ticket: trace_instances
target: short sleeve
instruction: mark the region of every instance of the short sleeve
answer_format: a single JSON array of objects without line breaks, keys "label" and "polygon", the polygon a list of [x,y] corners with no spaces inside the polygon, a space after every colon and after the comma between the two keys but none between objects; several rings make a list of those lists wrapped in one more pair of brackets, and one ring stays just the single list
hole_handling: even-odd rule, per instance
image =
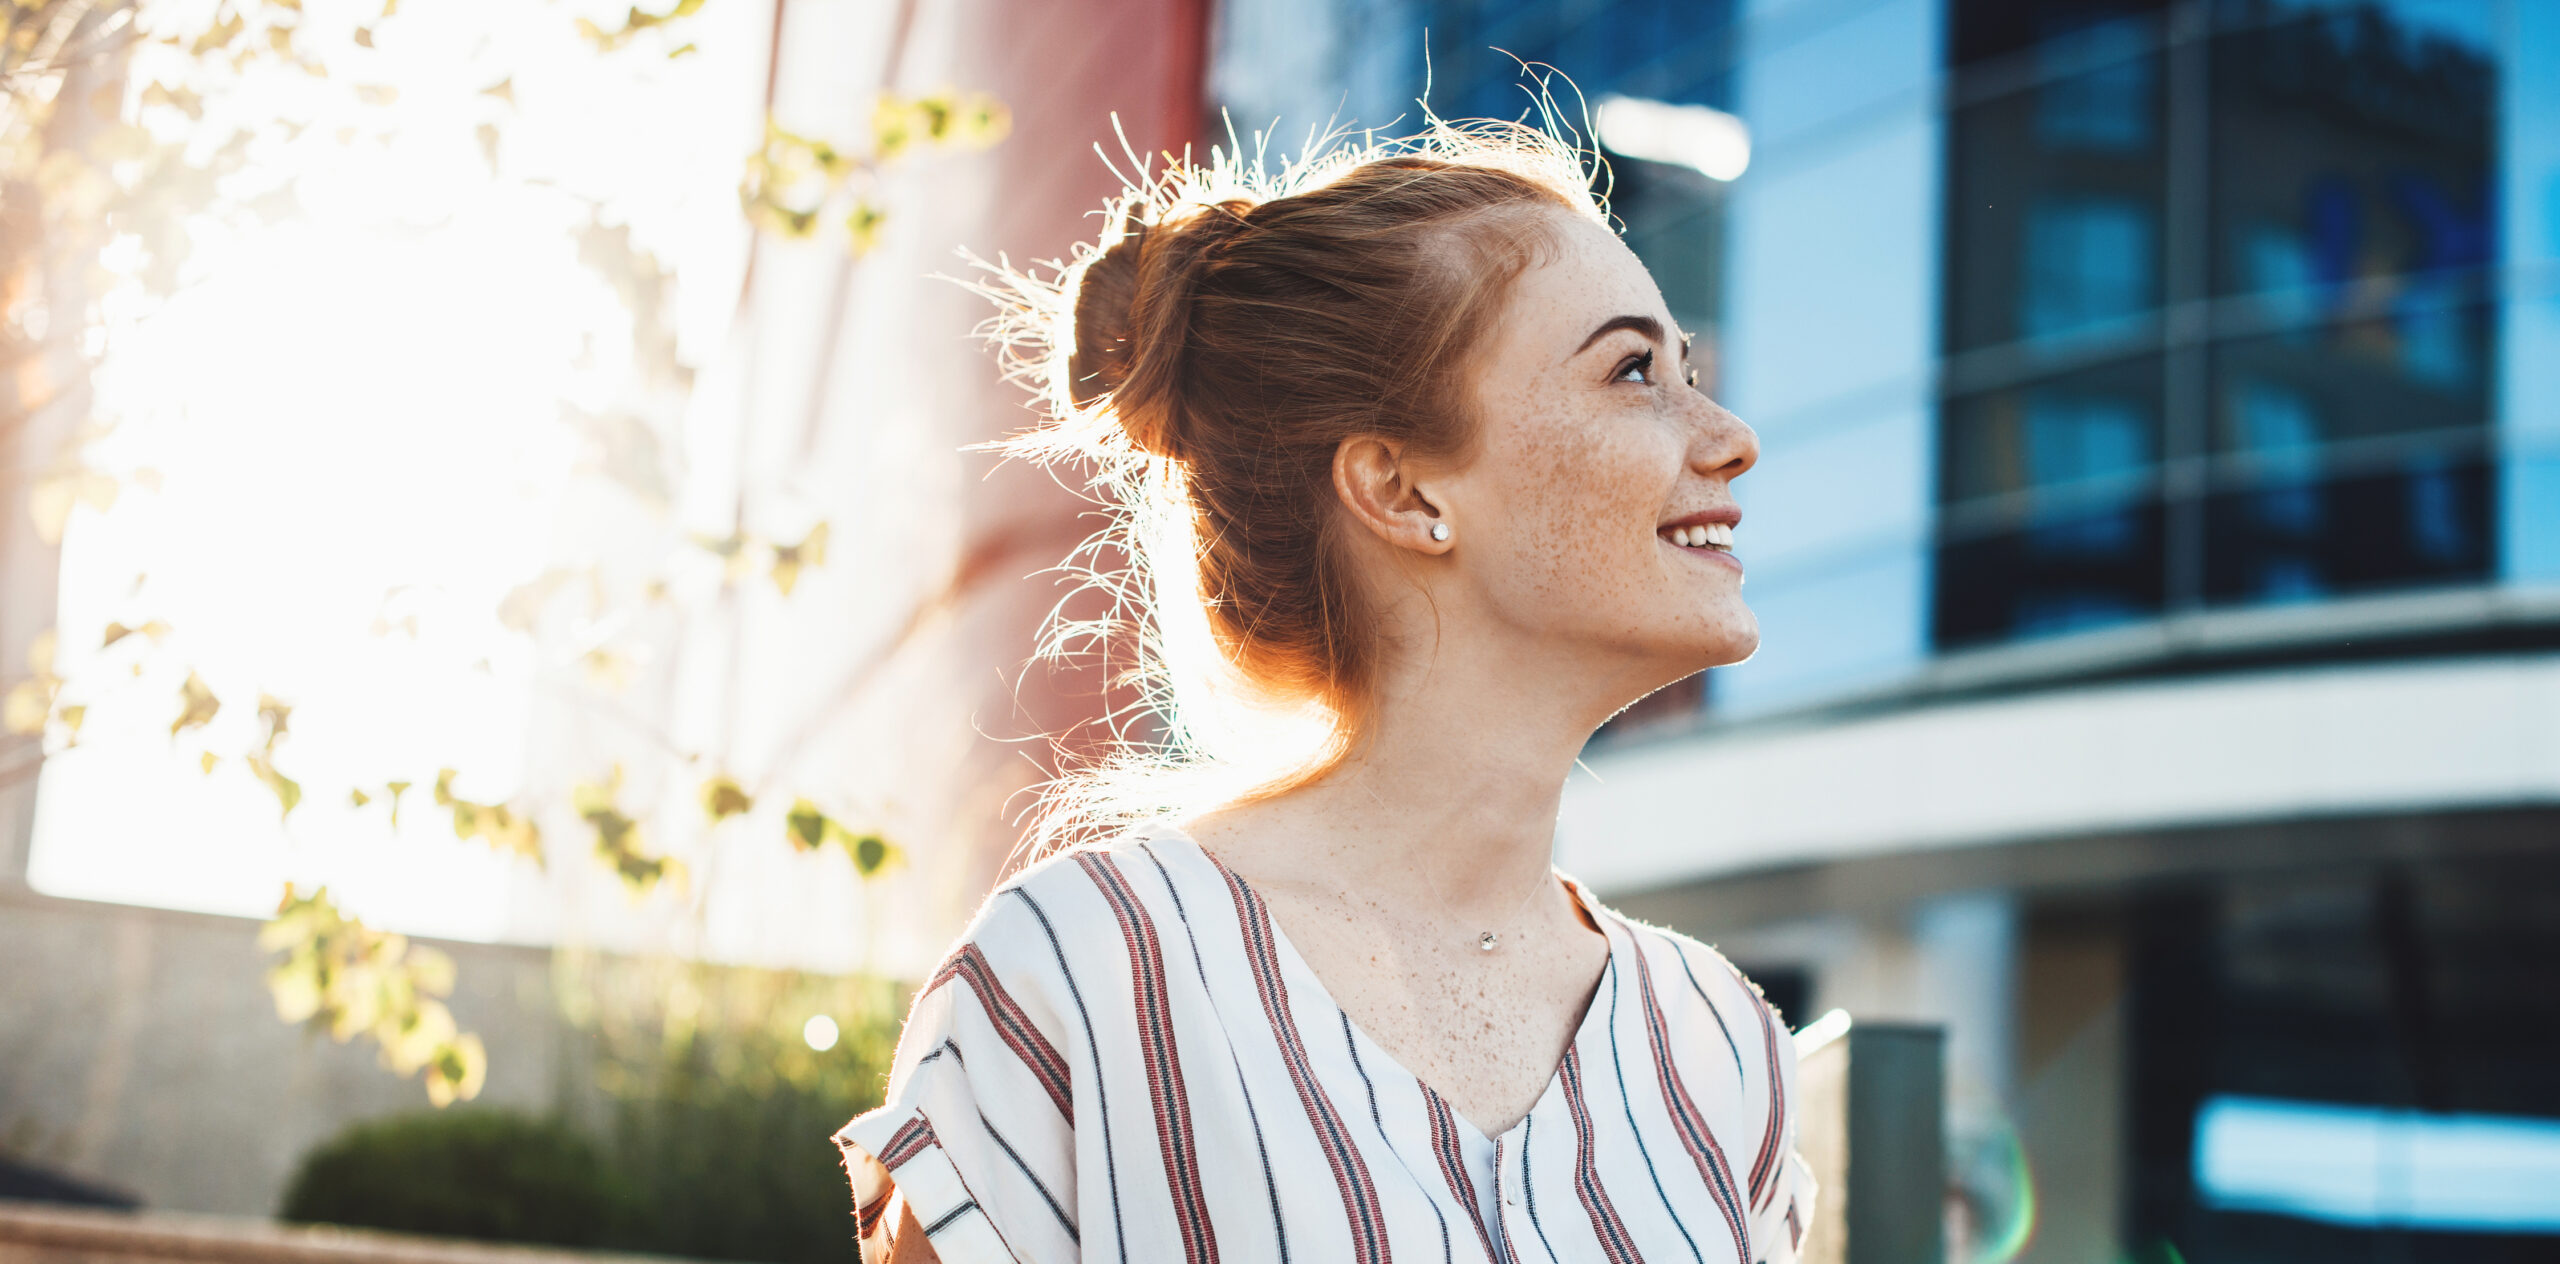
[{"label": "short sleeve", "polygon": [[884,1105],[855,1119],[836,1135],[852,1187],[859,1252],[864,1262],[887,1259],[895,1196],[902,1197],[946,1264],[1076,1260],[1073,1078],[1057,1037],[1060,1029],[1037,957],[982,923],[923,988],[902,1031]]}]

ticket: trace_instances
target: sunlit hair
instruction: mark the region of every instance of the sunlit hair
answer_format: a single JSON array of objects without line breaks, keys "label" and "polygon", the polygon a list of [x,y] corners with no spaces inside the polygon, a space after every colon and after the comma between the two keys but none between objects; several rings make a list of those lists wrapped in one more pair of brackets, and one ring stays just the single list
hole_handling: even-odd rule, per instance
[{"label": "sunlit hair", "polygon": [[1203,165],[1168,157],[1159,173],[1140,172],[1103,208],[1104,233],[1036,273],[993,263],[979,287],[1000,309],[985,327],[1011,378],[1035,393],[1046,420],[999,445],[1007,453],[1081,472],[1108,520],[1067,565],[1108,603],[1104,618],[1051,617],[1039,650],[1050,658],[1106,653],[1129,706],[1112,716],[1106,751],[1076,757],[1042,795],[1030,844],[1034,852],[1106,838],[1145,821],[1177,817],[1317,779],[1359,747],[1373,706],[1382,647],[1365,588],[1346,562],[1331,463],[1343,440],[1374,435],[1420,454],[1463,460],[1475,436],[1468,365],[1513,282],[1554,238],[1556,212],[1607,222],[1591,181],[1597,157],[1568,138],[1549,110],[1546,124],[1436,121],[1409,138],[1334,137],[1291,163],[1221,147]]}]

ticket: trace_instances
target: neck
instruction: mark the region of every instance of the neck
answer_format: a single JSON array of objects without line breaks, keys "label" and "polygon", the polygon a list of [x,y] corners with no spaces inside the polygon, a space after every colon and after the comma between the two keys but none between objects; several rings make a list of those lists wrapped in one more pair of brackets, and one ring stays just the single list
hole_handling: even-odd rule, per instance
[{"label": "neck", "polygon": [[1311,785],[1203,821],[1211,831],[1278,835],[1314,871],[1357,885],[1443,902],[1457,914],[1498,920],[1515,910],[1548,870],[1563,786],[1588,736],[1610,709],[1591,700],[1606,690],[1568,687],[1578,673],[1555,658],[1484,638],[1472,649],[1445,639],[1427,660],[1390,663],[1365,734],[1342,764]]}]

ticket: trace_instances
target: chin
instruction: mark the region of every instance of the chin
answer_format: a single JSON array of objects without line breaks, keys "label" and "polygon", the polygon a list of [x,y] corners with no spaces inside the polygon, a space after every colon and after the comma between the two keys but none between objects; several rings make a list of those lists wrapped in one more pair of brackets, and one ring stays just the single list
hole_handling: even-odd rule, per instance
[{"label": "chin", "polygon": [[1731,617],[1716,619],[1710,638],[1699,663],[1700,668],[1726,667],[1745,662],[1755,655],[1760,643],[1760,633],[1755,616],[1747,609],[1738,608]]}]

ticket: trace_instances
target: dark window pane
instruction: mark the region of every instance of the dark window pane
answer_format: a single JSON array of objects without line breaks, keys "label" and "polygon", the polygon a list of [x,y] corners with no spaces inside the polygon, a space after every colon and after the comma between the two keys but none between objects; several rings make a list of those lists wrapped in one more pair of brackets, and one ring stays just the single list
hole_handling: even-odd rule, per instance
[{"label": "dark window pane", "polygon": [[2163,99],[2156,24],[2147,18],[2051,25],[2031,57],[2002,72],[1959,85],[1959,97],[1968,97],[1987,83],[1991,91],[1954,112],[1950,175],[1948,345],[1951,351],[2098,332],[2158,306],[2162,263]]},{"label": "dark window pane", "polygon": [[1949,50],[1955,64],[1962,66],[1997,59],[2037,47],[2043,41],[2077,30],[2134,20],[2151,20],[2168,7],[2165,0],[1956,0],[1952,7],[1952,29]]},{"label": "dark window pane", "polygon": [[2418,445],[2340,470],[2319,469],[2307,455],[2260,464],[2234,487],[2218,488],[2208,499],[2207,597],[2218,602],[2272,602],[2309,599],[2415,585],[2472,582],[2485,578],[2491,563],[2492,482],[2489,463],[2473,446]]},{"label": "dark window pane", "polygon": [[1733,0],[1606,0],[1588,5],[1562,6],[1514,0],[1430,0],[1415,15],[1427,40],[1433,73],[1432,108],[1445,117],[1519,117],[1531,107],[1520,63],[1552,67],[1572,79],[1572,89],[1557,86],[1570,111],[1574,88],[1592,99],[1614,92],[1730,110],[1730,48]]},{"label": "dark window pane", "polygon": [[2212,484],[2205,529],[2205,596],[2222,603],[2296,600],[2401,586],[2485,579],[2491,566],[2492,481],[2487,467],[2494,310],[2421,275],[2362,312],[2268,337],[2235,341],[2216,349],[2213,362]]},{"label": "dark window pane", "polygon": [[1714,333],[1721,310],[1720,276],[1724,242],[1724,186],[1691,169],[1612,156],[1611,211],[1623,222],[1623,238],[1653,275],[1674,318],[1699,340],[1691,346],[1692,362],[1701,366],[1703,383],[1713,383]]},{"label": "dark window pane", "polygon": [[2160,361],[2147,357],[1952,402],[1946,410],[1942,467],[1942,526],[1934,620],[1937,641],[1947,646],[2062,632],[2157,614],[2163,599],[2162,519],[2158,499]]},{"label": "dark window pane", "polygon": [[1947,410],[1941,500],[1953,510],[1988,499],[2054,504],[2072,500],[2117,499],[2149,484],[2159,453],[2160,363],[2154,355],[1956,401]]},{"label": "dark window pane", "polygon": [[2394,302],[2391,295],[2347,291],[2406,275],[2484,268],[2496,258],[2492,209],[2496,68],[2493,52],[2468,41],[2471,27],[2485,40],[2491,13],[2486,5],[2445,0],[2419,5],[2305,5],[2296,0],[2242,0],[2222,8],[2224,27],[2212,46],[2214,283],[2219,293],[2272,293],[2283,297],[2278,316],[2311,317]]},{"label": "dark window pane", "polygon": [[[2126,1042],[2130,1159],[2134,1174],[2124,1225],[2136,1260],[2255,1261],[2265,1264],[2414,1261],[2430,1264],[2508,1264],[2555,1259],[2560,1240],[2524,1227],[2457,1232],[2215,1208],[2205,1182],[2197,1115],[2215,1097],[2537,1121],[2560,1119],[2560,1079],[2548,1072],[2560,1050],[2560,991],[2543,983],[2560,967],[2560,865],[2549,855],[2279,871],[2143,892],[2131,911]],[[2476,1152],[2387,1148],[2339,1154],[2271,1156],[2308,1161],[2374,1188],[2451,1188],[2452,1165],[2480,1162]]]}]

